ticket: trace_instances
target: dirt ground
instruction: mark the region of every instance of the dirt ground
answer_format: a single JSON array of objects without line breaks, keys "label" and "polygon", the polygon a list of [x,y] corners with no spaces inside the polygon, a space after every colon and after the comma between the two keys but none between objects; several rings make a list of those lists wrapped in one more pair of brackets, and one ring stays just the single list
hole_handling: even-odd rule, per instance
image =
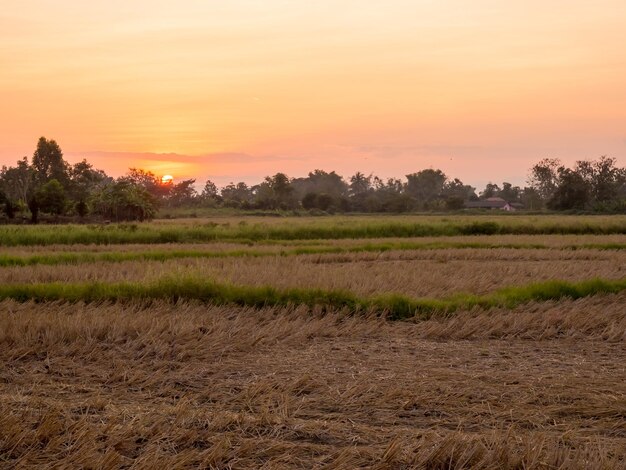
[{"label": "dirt ground", "polygon": [[626,468],[626,297],[620,295],[524,306],[512,311],[462,312],[454,318],[415,323],[288,310],[256,310],[183,304],[142,306],[0,303],[0,468],[434,468]]}]

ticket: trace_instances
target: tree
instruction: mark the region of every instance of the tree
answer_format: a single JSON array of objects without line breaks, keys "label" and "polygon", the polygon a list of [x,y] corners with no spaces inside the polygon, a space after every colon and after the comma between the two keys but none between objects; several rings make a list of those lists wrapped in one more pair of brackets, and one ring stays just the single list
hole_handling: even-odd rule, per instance
[{"label": "tree", "polygon": [[255,187],[256,204],[260,207],[268,209],[294,209],[297,205],[297,200],[294,195],[294,189],[288,177],[283,173],[278,173],[271,177],[266,177],[264,182]]},{"label": "tree", "polygon": [[427,169],[412,174],[406,175],[407,179],[407,183],[406,190],[408,194],[414,198],[418,205],[422,208],[427,208],[437,199],[441,197],[447,177],[441,170]]},{"label": "tree", "polygon": [[248,207],[252,199],[252,192],[245,182],[240,182],[235,185],[235,184],[231,182],[231,183],[221,189],[220,193],[225,205],[229,207]]},{"label": "tree", "polygon": [[508,202],[514,202],[519,201],[521,192],[521,188],[517,186],[512,186],[512,184],[507,182],[503,182],[502,187],[498,194],[498,196]]},{"label": "tree", "polygon": [[103,170],[95,169],[92,164],[85,159],[84,159],[69,168],[70,192],[76,200],[81,200],[86,199],[92,189],[103,182],[112,180]]},{"label": "tree", "polygon": [[366,176],[362,172],[358,172],[350,178],[349,191],[350,196],[357,197],[362,196],[369,192],[372,186],[372,175]]},{"label": "tree", "polygon": [[222,200],[217,187],[211,180],[207,180],[200,196],[201,201],[209,205],[213,206]]},{"label": "tree", "polygon": [[196,179],[187,179],[173,185],[168,198],[169,204],[174,207],[179,207],[193,204],[198,196],[197,192],[194,187]]},{"label": "tree", "polygon": [[558,173],[558,182],[557,187],[547,204],[548,208],[556,210],[584,209],[587,204],[590,200],[591,193],[589,184],[581,174],[573,170],[567,168],[561,167]]},{"label": "tree", "polygon": [[106,182],[111,182],[112,180],[104,171],[95,169],[86,159],[84,159],[70,167],[69,172],[69,196],[75,203],[75,207],[76,211],[81,218],[88,214],[89,210],[87,202],[89,200],[91,193]]},{"label": "tree", "polygon": [[404,185],[401,180],[394,178],[388,178],[386,182],[377,177],[374,177],[374,196],[378,203],[374,204],[369,200],[369,207],[378,210],[386,212],[405,212],[411,209],[412,201],[409,195],[404,194]]},{"label": "tree", "polygon": [[29,195],[34,185],[34,172],[25,156],[23,159],[18,161],[15,167],[9,167],[3,166],[0,172],[0,187],[3,191],[8,199],[14,202],[19,201],[26,203],[29,198]]},{"label": "tree", "polygon": [[562,166],[560,160],[547,158],[542,160],[531,168],[531,171],[528,180],[528,184],[545,203],[552,198],[558,186],[559,174],[559,170]]},{"label": "tree", "polygon": [[443,192],[444,197],[448,200],[449,199],[455,198],[456,200],[460,199],[463,201],[469,200],[473,200],[477,199],[475,188],[469,185],[465,185],[460,179],[456,178],[455,179],[446,181],[444,185]]},{"label": "tree", "polygon": [[307,193],[316,193],[320,194],[324,193],[337,198],[344,196],[347,192],[348,186],[341,176],[340,176],[333,171],[329,173],[322,170],[317,169],[312,172],[309,172],[307,178],[296,178],[291,180],[291,184],[298,199],[302,199]]},{"label": "tree", "polygon": [[130,168],[127,174],[122,179],[129,182],[133,185],[142,187],[157,200],[160,201],[166,198],[169,194],[173,186],[172,182],[164,184],[160,178],[156,176],[153,172],[135,168]]},{"label": "tree", "polygon": [[55,215],[59,215],[63,213],[67,199],[64,188],[59,181],[55,179],[52,179],[46,183],[37,191],[36,196],[38,208],[43,212]]},{"label": "tree", "polygon": [[499,186],[496,184],[492,183],[488,183],[485,188],[480,194],[480,198],[482,199],[486,199],[496,197],[498,196],[501,190]]},{"label": "tree", "polygon": [[308,210],[317,208],[317,202],[318,194],[314,192],[308,192],[302,199],[301,203],[303,208]]},{"label": "tree", "polygon": [[109,220],[120,221],[126,221],[137,220],[142,221],[154,218],[158,207],[158,201],[147,189],[140,185],[134,184],[125,178],[121,178],[114,182],[106,184],[93,193],[92,198],[92,204],[94,208],[94,212]]},{"label": "tree", "polygon": [[[617,168],[615,159],[603,156],[598,160],[589,163],[590,171],[588,175],[592,189],[592,196],[594,201],[602,203],[617,199],[620,187],[624,178],[624,169]],[[584,162],[577,162],[578,166],[578,172],[582,172],[581,166]]]},{"label": "tree", "polygon": [[535,210],[539,209],[543,206],[543,202],[541,198],[535,189],[530,187],[526,187],[521,191],[520,198],[521,202],[525,208],[531,210]]},{"label": "tree", "polygon": [[42,136],[37,143],[37,147],[33,155],[32,162],[32,168],[33,168],[37,185],[42,185],[55,178],[63,187],[67,187],[69,182],[68,173],[68,165],[63,158],[63,154],[59,146],[55,140],[48,140]]}]

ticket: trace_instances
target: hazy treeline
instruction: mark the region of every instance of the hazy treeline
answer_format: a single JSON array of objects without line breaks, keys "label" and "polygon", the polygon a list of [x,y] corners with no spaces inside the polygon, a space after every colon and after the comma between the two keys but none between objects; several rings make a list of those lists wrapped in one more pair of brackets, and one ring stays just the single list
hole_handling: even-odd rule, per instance
[{"label": "hazy treeline", "polygon": [[490,183],[480,192],[456,178],[450,178],[439,169],[426,169],[406,175],[405,179],[390,178],[386,180],[359,172],[346,179],[334,172],[316,170],[301,178],[291,178],[283,173],[268,176],[258,184],[250,186],[242,181],[219,188],[209,179],[198,192],[196,179],[165,183],[153,173],[139,169],[130,169],[126,175],[115,179],[90,164],[87,160],[71,165],[64,160],[62,150],[55,141],[41,137],[31,160],[25,157],[12,167],[3,166],[0,172],[0,206],[5,218],[27,217],[35,224],[41,212],[56,217],[64,215],[82,218],[89,215],[109,220],[146,220],[154,217],[159,207],[220,207],[269,210],[307,210],[314,213],[357,212],[393,212],[459,210],[468,202],[496,197],[530,210],[579,210],[613,212],[626,212],[626,168],[619,168],[615,159],[608,157],[579,161],[570,169],[556,159],[545,159],[531,167],[525,188],[506,183],[499,184]]}]

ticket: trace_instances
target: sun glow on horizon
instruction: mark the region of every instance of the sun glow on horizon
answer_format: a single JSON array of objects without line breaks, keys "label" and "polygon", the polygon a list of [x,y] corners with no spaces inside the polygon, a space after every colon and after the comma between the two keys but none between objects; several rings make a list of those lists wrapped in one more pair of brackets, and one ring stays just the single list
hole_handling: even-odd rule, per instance
[{"label": "sun glow on horizon", "polygon": [[161,179],[161,183],[165,185],[172,184],[174,179],[172,175],[163,175]]},{"label": "sun glow on horizon", "polygon": [[214,2],[183,0],[179,2],[97,2],[25,0],[5,3],[0,14],[0,94],[5,112],[0,114],[0,167],[31,153],[39,135],[54,139],[77,161],[88,158],[111,174],[123,174],[128,167],[144,168],[158,175],[176,175],[177,179],[257,180],[280,171],[299,176],[318,167],[349,174],[359,171],[385,177],[398,176],[433,166],[478,185],[495,178],[514,179],[542,157],[557,157],[568,163],[604,154],[622,159],[626,151],[626,54],[621,44],[626,43],[626,4],[623,0],[495,2],[491,0],[447,0],[436,2],[422,0],[283,2],[279,0]]}]

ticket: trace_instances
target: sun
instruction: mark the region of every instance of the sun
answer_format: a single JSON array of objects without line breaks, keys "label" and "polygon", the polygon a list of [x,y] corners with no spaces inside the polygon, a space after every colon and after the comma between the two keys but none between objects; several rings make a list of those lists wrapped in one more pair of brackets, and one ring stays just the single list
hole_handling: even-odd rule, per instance
[{"label": "sun", "polygon": [[163,177],[162,175],[161,182],[163,184],[170,184],[172,183],[174,178],[170,175],[164,175]]}]

